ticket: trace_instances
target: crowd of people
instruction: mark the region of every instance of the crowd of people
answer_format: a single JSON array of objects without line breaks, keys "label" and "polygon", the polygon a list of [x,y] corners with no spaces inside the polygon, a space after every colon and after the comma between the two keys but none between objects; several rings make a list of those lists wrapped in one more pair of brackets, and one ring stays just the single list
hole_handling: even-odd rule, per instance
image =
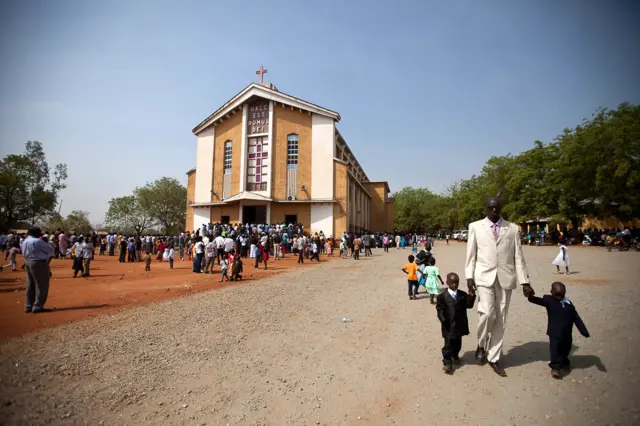
[{"label": "crowd of people", "polygon": [[[89,277],[93,256],[118,256],[118,262],[144,262],[145,271],[151,271],[152,261],[167,262],[172,269],[175,257],[191,262],[193,273],[213,274],[219,266],[220,281],[242,281],[245,263],[253,260],[253,267],[267,269],[269,260],[278,261],[286,256],[295,256],[298,263],[320,261],[321,254],[359,260],[361,255],[372,256],[372,248],[382,248],[386,253],[391,248],[412,250],[402,270],[408,275],[408,295],[410,300],[416,300],[420,286],[424,287],[442,325],[443,347],[443,368],[445,373],[453,374],[455,366],[460,363],[459,354],[462,336],[470,334],[466,310],[472,308],[477,300],[480,314],[476,360],[479,365],[488,362],[498,375],[507,375],[499,362],[511,290],[519,283],[530,302],[545,307],[550,317],[549,324],[559,323],[550,336],[551,369],[553,378],[562,378],[561,370],[568,368],[571,343],[571,328],[575,322],[582,334],[588,334],[575,309],[565,296],[565,286],[558,282],[553,284],[550,297],[537,298],[531,287],[519,244],[513,245],[514,238],[501,236],[501,232],[514,236],[518,235],[517,226],[501,220],[499,206],[488,206],[488,218],[470,225],[465,275],[467,279],[468,293],[458,289],[460,279],[456,273],[447,273],[444,281],[431,250],[440,238],[440,234],[396,233],[344,233],[338,238],[319,232],[310,233],[300,224],[257,225],[253,224],[208,224],[194,231],[162,236],[155,235],[135,236],[113,233],[84,235],[68,234],[60,229],[50,233],[32,227],[25,236],[12,233],[0,235],[0,246],[13,271],[17,269],[16,255],[22,253],[25,260],[27,283],[24,311],[31,313],[48,312],[45,307],[51,273],[48,263],[54,258],[72,259],[73,276]],[[568,242],[561,233],[559,243],[560,251],[553,261],[558,273],[569,273]],[[504,275],[510,269],[489,264],[496,259],[508,259],[516,266],[512,273]],[[504,254],[485,253],[492,246]],[[481,240],[495,237],[494,245]],[[508,300],[505,306],[500,300]]]},{"label": "crowd of people", "polygon": [[[187,259],[194,262],[193,272],[211,273],[224,259],[230,269],[233,263],[229,257],[232,251],[234,256],[243,259],[251,258],[255,260],[255,267],[262,265],[267,269],[269,259],[278,260],[289,254],[297,256],[299,264],[308,261],[320,261],[321,253],[333,258],[335,252],[339,257],[359,259],[360,255],[372,256],[371,248],[382,248],[386,251],[393,247],[398,249],[415,248],[420,244],[435,244],[435,235],[376,233],[369,232],[355,233],[344,232],[339,239],[326,235],[321,231],[312,234],[306,231],[303,224],[257,224],[238,224],[232,225],[210,223],[193,232],[184,232],[177,235],[147,235],[139,236],[113,232],[105,233],[78,234],[60,229],[50,232],[46,231],[39,237],[53,249],[53,258],[69,259],[73,261],[74,276],[90,276],[90,264],[95,255],[117,256],[120,263],[133,262],[144,262],[149,269],[151,260],[166,261],[172,267],[176,256],[183,260]],[[0,235],[0,248],[9,262],[6,266],[15,270],[17,266],[16,257],[21,252],[20,245],[27,235],[12,232]]]},{"label": "crowd of people", "polygon": [[[267,269],[269,260],[278,261],[289,255],[297,257],[297,263],[320,261],[321,254],[359,260],[362,253],[365,257],[373,255],[372,248],[383,247],[387,252],[390,247],[404,248],[430,242],[429,236],[420,236],[416,234],[356,233],[345,232],[338,239],[321,231],[312,233],[306,230],[303,224],[230,224],[210,223],[192,232],[184,232],[177,235],[127,235],[121,232],[78,234],[60,229],[50,232],[33,227],[25,235],[14,232],[0,234],[0,248],[9,264],[0,267],[0,272],[5,266],[17,271],[17,257],[21,252],[25,259],[22,269],[27,269],[27,300],[24,312],[47,312],[44,307],[51,273],[48,265],[52,259],[70,259],[74,277],[91,277],[91,263],[95,256],[117,256],[119,263],[143,262],[147,272],[151,271],[152,260],[169,263],[169,269],[173,268],[175,258],[192,262],[192,272],[197,273],[214,274],[217,265],[220,271],[220,281],[241,281],[245,263],[251,258],[254,267]],[[35,262],[30,271],[30,262]],[[38,247],[31,251],[27,247]]]},{"label": "crowd of people", "polygon": [[[144,262],[146,271],[150,271],[153,257],[160,262],[167,262],[172,269],[175,257],[192,262],[193,273],[213,274],[216,266],[220,266],[220,281],[237,281],[243,278],[244,261],[253,260],[255,268],[267,269],[269,260],[278,261],[288,255],[297,256],[297,263],[320,261],[320,253],[332,257],[335,250],[341,258],[359,259],[361,254],[372,256],[372,248],[383,248],[386,253],[392,246],[399,250],[411,247],[412,252],[402,270],[407,274],[409,300],[416,300],[421,285],[436,308],[444,340],[442,351],[444,373],[453,374],[455,365],[460,363],[459,355],[462,337],[469,334],[467,310],[472,308],[477,299],[479,316],[476,361],[479,365],[487,362],[498,375],[505,376],[505,372],[499,363],[511,291],[519,284],[530,302],[545,307],[549,316],[550,365],[553,378],[562,378],[561,370],[570,368],[569,355],[572,343],[571,331],[574,323],[585,337],[589,335],[573,304],[566,297],[566,287],[560,282],[553,283],[550,295],[538,298],[529,283],[529,277],[521,248],[518,227],[500,218],[500,203],[495,197],[488,200],[486,218],[471,224],[469,228],[465,271],[468,293],[458,289],[460,278],[455,272],[448,273],[444,282],[431,250],[442,235],[409,233],[345,233],[338,239],[321,231],[312,233],[306,231],[303,224],[208,224],[195,231],[169,236],[129,236],[117,233],[83,235],[67,234],[60,229],[50,233],[32,227],[25,236],[12,233],[0,235],[0,247],[13,271],[17,269],[16,256],[22,252],[27,276],[25,312],[34,313],[46,312],[45,304],[51,275],[49,264],[53,258],[72,259],[73,276],[89,277],[96,249],[99,256],[118,256],[118,262]],[[552,264],[556,266],[556,273],[570,274],[567,235],[559,233],[559,252]]]}]

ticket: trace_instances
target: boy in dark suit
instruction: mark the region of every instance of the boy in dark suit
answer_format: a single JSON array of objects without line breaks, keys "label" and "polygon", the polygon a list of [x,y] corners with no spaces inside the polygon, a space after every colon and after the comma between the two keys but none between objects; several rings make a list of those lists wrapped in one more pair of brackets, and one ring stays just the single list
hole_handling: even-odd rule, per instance
[{"label": "boy in dark suit", "polygon": [[548,319],[547,335],[549,336],[550,348],[550,361],[549,365],[552,377],[556,379],[562,379],[560,370],[570,371],[570,362],[568,358],[572,345],[572,331],[574,323],[581,334],[585,337],[589,337],[588,330],[579,315],[574,305],[566,297],[566,289],[564,284],[560,282],[553,282],[551,289],[551,295],[545,295],[541,298],[533,296],[528,298],[529,302],[545,307],[547,311]]},{"label": "boy in dark suit", "polygon": [[442,335],[444,339],[444,347],[442,348],[443,360],[443,369],[446,374],[453,374],[453,364],[460,365],[459,354],[461,348],[462,336],[469,334],[467,310],[473,308],[476,296],[470,296],[463,291],[458,289],[459,283],[459,276],[454,273],[448,273],[446,282],[448,289],[437,296],[436,307],[438,318],[441,323]]}]

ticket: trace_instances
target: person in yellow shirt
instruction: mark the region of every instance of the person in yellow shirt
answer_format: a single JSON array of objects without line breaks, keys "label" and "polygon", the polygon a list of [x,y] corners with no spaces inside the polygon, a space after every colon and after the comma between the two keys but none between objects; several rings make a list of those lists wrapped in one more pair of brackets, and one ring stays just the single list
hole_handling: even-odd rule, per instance
[{"label": "person in yellow shirt", "polygon": [[410,300],[416,300],[416,295],[418,291],[418,286],[419,286],[417,273],[418,267],[414,262],[415,259],[413,255],[409,255],[408,258],[409,263],[408,263],[403,267],[402,271],[408,275],[408,294]]}]

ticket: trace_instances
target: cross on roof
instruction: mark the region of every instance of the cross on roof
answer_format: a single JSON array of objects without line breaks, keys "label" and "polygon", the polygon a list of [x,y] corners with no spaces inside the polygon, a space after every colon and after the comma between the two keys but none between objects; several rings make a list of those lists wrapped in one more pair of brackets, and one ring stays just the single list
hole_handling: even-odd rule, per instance
[{"label": "cross on roof", "polygon": [[256,71],[257,76],[258,75],[260,75],[260,84],[263,84],[263,74],[267,73],[268,72],[266,68],[265,70],[261,64],[260,69]]}]

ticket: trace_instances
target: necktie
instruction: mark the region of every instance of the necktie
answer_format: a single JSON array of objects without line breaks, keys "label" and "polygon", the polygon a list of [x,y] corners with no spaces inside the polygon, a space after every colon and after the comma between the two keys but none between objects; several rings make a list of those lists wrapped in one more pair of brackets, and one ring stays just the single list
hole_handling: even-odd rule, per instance
[{"label": "necktie", "polygon": [[492,228],[495,240],[497,241],[499,235],[498,232],[499,230],[497,222],[492,225]]}]

